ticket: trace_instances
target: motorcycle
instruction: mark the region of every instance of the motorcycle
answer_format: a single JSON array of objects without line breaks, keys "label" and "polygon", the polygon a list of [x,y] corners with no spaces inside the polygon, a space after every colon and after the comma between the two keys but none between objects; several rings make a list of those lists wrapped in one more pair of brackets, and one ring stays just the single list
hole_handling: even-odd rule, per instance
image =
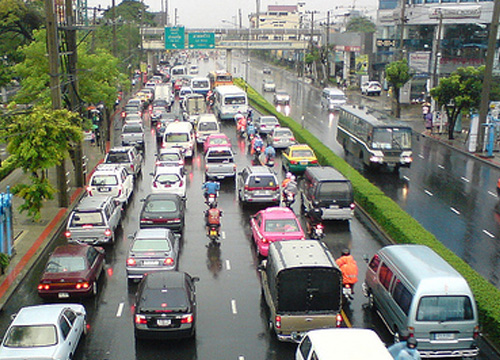
[{"label": "motorcycle", "polygon": [[347,301],[353,300],[353,290],[350,284],[343,284],[343,296],[346,302]]},{"label": "motorcycle", "polygon": [[209,224],[208,235],[208,236],[211,241],[211,242],[215,243],[219,240],[220,234],[219,230],[220,226],[220,225],[211,224],[210,226]]},{"label": "motorcycle", "polygon": [[291,208],[292,204],[295,202],[295,198],[296,194],[294,192],[285,190],[284,192],[283,190],[283,201],[286,207]]},{"label": "motorcycle", "polygon": [[238,130],[238,134],[241,138],[245,138],[246,135],[247,127],[246,125],[241,125],[243,126],[239,126]]},{"label": "motorcycle", "polygon": [[217,194],[212,193],[205,196],[205,204],[211,208],[217,206]]},{"label": "motorcycle", "polygon": [[260,154],[259,159],[260,165],[265,166],[272,168],[274,167],[275,163],[275,158],[273,157],[267,157],[264,152]]},{"label": "motorcycle", "polygon": [[320,240],[325,236],[324,231],[324,226],[322,223],[318,223],[311,226],[311,233],[310,235],[312,239],[315,239]]}]

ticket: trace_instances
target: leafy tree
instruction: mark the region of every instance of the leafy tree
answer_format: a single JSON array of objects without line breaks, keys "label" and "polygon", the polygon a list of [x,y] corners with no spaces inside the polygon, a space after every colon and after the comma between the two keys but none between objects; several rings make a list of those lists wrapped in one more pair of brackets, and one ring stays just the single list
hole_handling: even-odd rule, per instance
[{"label": "leafy tree", "polygon": [[464,110],[468,110],[479,107],[481,97],[482,85],[485,67],[481,66],[477,68],[473,67],[459,68],[448,77],[440,79],[439,84],[430,91],[431,96],[435,99],[439,107],[444,107],[448,120],[448,139],[454,139],[454,128],[459,114]]},{"label": "leafy tree", "polygon": [[350,18],[346,27],[346,32],[371,33],[374,33],[376,30],[376,25],[369,19],[370,18],[357,16],[355,17]]},{"label": "leafy tree", "polygon": [[413,76],[405,58],[404,60],[396,61],[388,64],[385,69],[387,82],[392,86],[393,96],[396,104],[395,115],[398,119],[400,117],[401,109],[399,96],[400,90]]},{"label": "leafy tree", "polygon": [[40,220],[40,212],[44,201],[52,199],[56,190],[49,181],[46,175],[48,169],[60,164],[66,157],[71,144],[82,140],[82,130],[79,124],[81,120],[77,114],[64,109],[60,110],[49,110],[38,106],[26,114],[20,114],[9,117],[0,135],[8,139],[7,149],[10,155],[3,163],[1,167],[9,167],[13,166],[21,168],[24,172],[29,174],[29,183],[16,184],[12,189],[12,193],[23,198],[24,202],[19,208],[20,212],[27,211],[29,216],[35,221]]},{"label": "leafy tree", "polygon": [[[153,27],[157,25],[154,19],[155,16],[151,13],[147,11],[148,6],[141,2],[133,0],[125,0],[115,7],[115,15],[116,19],[120,22],[130,22],[138,24],[141,24],[141,16],[144,12],[144,25]],[[106,22],[113,18],[112,7],[104,13],[103,18]]]},{"label": "leafy tree", "polygon": [[0,88],[6,86],[11,81],[12,77],[11,72],[8,66],[6,66],[6,64],[0,60]]}]

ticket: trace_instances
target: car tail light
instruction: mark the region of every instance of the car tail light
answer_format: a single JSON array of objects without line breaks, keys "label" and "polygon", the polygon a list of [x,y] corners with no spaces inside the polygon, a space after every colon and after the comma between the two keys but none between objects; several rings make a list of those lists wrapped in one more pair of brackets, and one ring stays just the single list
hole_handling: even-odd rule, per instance
[{"label": "car tail light", "polygon": [[157,188],[158,187],[156,182],[153,182],[152,186],[155,188]]},{"label": "car tail light", "polygon": [[50,289],[50,285],[48,284],[39,284],[38,286],[38,290],[46,290],[46,291]]},{"label": "car tail light", "polygon": [[276,328],[280,329],[281,327],[281,316],[275,316],[275,324]]},{"label": "car tail light", "polygon": [[104,235],[108,237],[112,235],[112,233],[111,229],[108,228],[104,231]]},{"label": "car tail light", "polygon": [[350,206],[351,210],[354,210],[355,208],[355,203],[351,203]]},{"label": "car tail light", "polygon": [[297,161],[295,160],[290,160],[290,163],[293,164],[297,164]]},{"label": "car tail light", "polygon": [[[324,230],[324,225],[323,224],[319,224],[318,223],[317,228],[322,230],[323,228]],[[346,284],[346,286],[349,286],[349,284]]]},{"label": "car tail light", "polygon": [[473,337],[475,339],[477,339],[479,336],[480,335],[479,326],[475,326],[474,328]]},{"label": "car tail light", "polygon": [[270,242],[265,238],[262,238],[262,243],[266,244]]},{"label": "car tail light", "polygon": [[156,126],[157,129],[159,130],[161,127],[161,122],[158,122]]},{"label": "car tail light", "polygon": [[193,322],[194,318],[192,314],[187,314],[189,315],[183,315],[181,319],[181,324],[189,324]]},{"label": "car tail light", "polygon": [[132,171],[134,171],[134,166],[132,163],[130,166]]},{"label": "car tail light", "polygon": [[293,137],[290,138],[291,141],[295,141],[295,138]]},{"label": "car tail light", "polygon": [[175,262],[174,261],[172,258],[166,258],[164,261],[164,265],[167,266],[173,266]]},{"label": "car tail light", "polygon": [[91,188],[92,190],[91,186],[88,186],[86,189],[88,193],[89,196],[92,196],[92,192]]},{"label": "car tail light", "polygon": [[64,236],[67,238],[70,238],[71,236],[71,232],[68,230],[64,232]]},{"label": "car tail light", "polygon": [[342,316],[339,312],[339,314],[337,314],[336,319],[336,327],[341,327],[343,320]]},{"label": "car tail light", "polygon": [[311,160],[310,163],[313,164],[317,164],[318,162],[318,160]]},{"label": "car tail light", "polygon": [[272,140],[277,141],[281,140],[279,139],[281,138],[275,138]]},{"label": "car tail light", "polygon": [[180,166],[184,165],[184,161],[182,160],[180,160],[179,163],[179,165],[182,165]]},{"label": "car tail light", "polygon": [[122,118],[125,118],[126,114],[126,112],[122,112],[121,115]]},{"label": "car tail light", "polygon": [[121,185],[119,186],[118,187],[118,195],[119,197],[122,193],[123,186]]},{"label": "car tail light", "polygon": [[181,179],[179,182],[179,187],[182,187],[183,186],[183,182]]},{"label": "car tail light", "polygon": [[126,262],[127,266],[136,266],[137,264],[135,259],[133,258],[128,258]]},{"label": "car tail light", "polygon": [[147,324],[147,321],[146,316],[142,315],[140,315],[136,314],[135,317],[135,323],[138,324]]},{"label": "car tail light", "polygon": [[84,289],[88,289],[90,286],[88,282],[84,282],[82,283],[77,283],[75,286],[75,287],[77,290]]}]

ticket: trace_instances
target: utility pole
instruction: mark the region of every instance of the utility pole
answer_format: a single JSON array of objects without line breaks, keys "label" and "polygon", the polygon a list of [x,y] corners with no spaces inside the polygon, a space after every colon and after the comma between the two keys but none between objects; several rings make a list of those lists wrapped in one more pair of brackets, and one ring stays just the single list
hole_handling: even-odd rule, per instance
[{"label": "utility pole", "polygon": [[242,29],[242,12],[240,7],[239,10],[239,29]]},{"label": "utility pole", "polygon": [[[53,1],[51,0],[44,0],[44,4],[46,16],[47,47],[49,64],[50,90],[53,110],[58,110],[62,108],[59,67],[59,54],[58,49],[57,26]],[[65,176],[65,161],[64,158],[56,168],[56,172],[58,195],[58,199],[59,207],[67,207],[68,205],[67,185]]]},{"label": "utility pole", "polygon": [[174,27],[177,27],[178,16],[177,13],[178,9],[176,7],[174,10]]},{"label": "utility pole", "polygon": [[[65,0],[66,29],[65,31],[68,55],[67,56],[68,62],[67,69],[69,81],[69,92],[70,110],[73,112],[81,112],[78,94],[77,67],[77,52],[76,29],[73,14],[73,7],[72,0]],[[85,184],[85,180],[83,177],[83,163],[82,165],[83,154],[82,143],[80,142],[76,143],[74,149],[73,157],[75,169],[75,182],[77,187],[83,187]]]},{"label": "utility pole", "polygon": [[440,48],[442,37],[442,29],[443,15],[441,9],[438,9],[439,15],[439,19],[436,36],[435,37],[435,41],[433,54],[434,60],[432,78],[432,84],[431,88],[436,87],[438,84],[438,74],[437,69],[438,71],[440,52]]},{"label": "utility pole", "polygon": [[112,52],[113,56],[117,57],[117,44],[116,25],[116,19],[115,0],[112,0],[112,14],[111,12],[112,18],[112,37],[113,35],[112,42]]},{"label": "utility pole", "polygon": [[[482,151],[483,147],[485,130],[485,124],[489,109],[489,102],[492,78],[495,51],[499,25],[500,9],[500,0],[495,0],[494,5],[488,41],[488,46],[483,83],[479,113],[479,120],[477,124],[480,127],[476,133],[479,135],[477,144],[476,151]],[[490,131],[494,131],[491,128]]]},{"label": "utility pole", "polygon": [[258,29],[260,25],[260,0],[256,0],[256,24],[257,25],[254,27]]},{"label": "utility pole", "polygon": [[330,77],[330,73],[331,69],[330,70],[329,51],[329,46],[330,40],[329,42],[330,28],[330,11],[331,10],[327,11],[327,15],[326,34],[326,45],[325,50],[326,48],[327,76],[327,82],[328,82]]},{"label": "utility pole", "polygon": [[168,11],[169,4],[168,0],[165,0],[165,26],[169,27],[169,18],[168,20],[169,9]]},{"label": "utility pole", "polygon": [[403,60],[404,56],[404,31],[406,20],[406,13],[405,15],[406,9],[406,1],[408,0],[400,0],[401,2],[401,6],[400,27],[400,34],[399,39],[400,37],[399,50],[399,54],[398,58],[399,60]]}]

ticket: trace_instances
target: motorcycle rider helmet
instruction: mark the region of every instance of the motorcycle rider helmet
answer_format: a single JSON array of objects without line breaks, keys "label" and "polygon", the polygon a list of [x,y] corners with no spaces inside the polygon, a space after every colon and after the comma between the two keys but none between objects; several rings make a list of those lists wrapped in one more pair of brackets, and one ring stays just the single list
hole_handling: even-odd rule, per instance
[{"label": "motorcycle rider helmet", "polygon": [[293,175],[291,172],[287,172],[285,176],[287,179],[291,179]]},{"label": "motorcycle rider helmet", "polygon": [[296,179],[295,175],[291,175],[290,179],[292,180],[290,181],[296,181]]},{"label": "motorcycle rider helmet", "polygon": [[411,349],[415,349],[417,346],[417,340],[413,337],[409,337],[411,338],[408,338],[407,342],[407,346]]},{"label": "motorcycle rider helmet", "polygon": [[349,256],[350,254],[350,250],[348,248],[344,248],[342,251],[342,256]]}]

